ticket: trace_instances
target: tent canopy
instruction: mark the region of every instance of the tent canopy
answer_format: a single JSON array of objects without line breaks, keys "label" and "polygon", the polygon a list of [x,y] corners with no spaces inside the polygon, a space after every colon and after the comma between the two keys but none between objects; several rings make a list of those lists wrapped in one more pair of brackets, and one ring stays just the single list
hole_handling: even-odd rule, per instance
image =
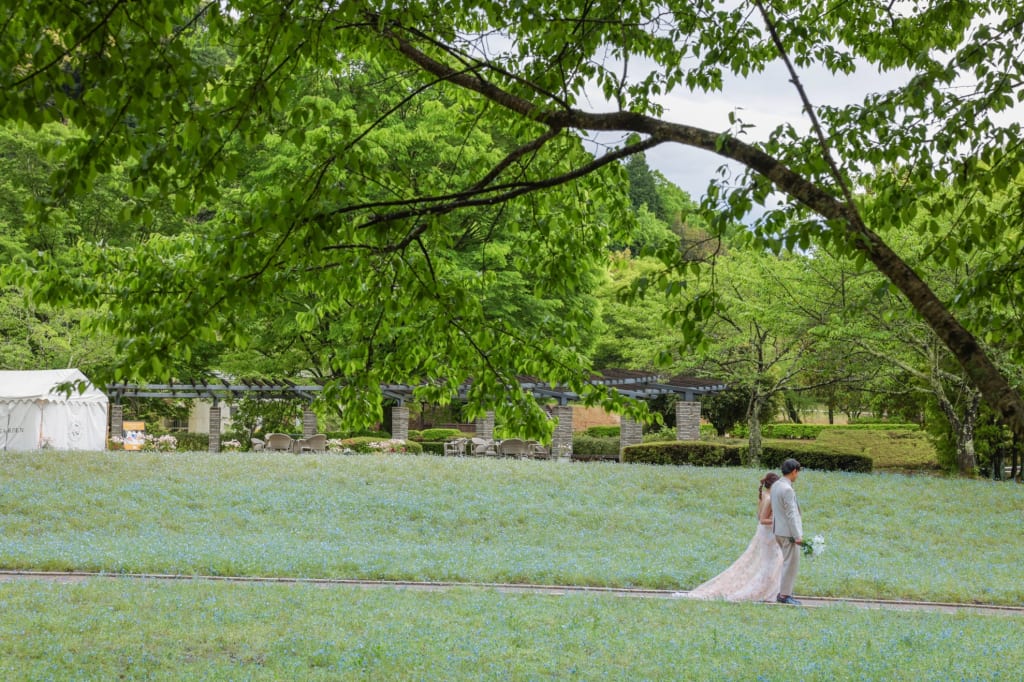
[{"label": "tent canopy", "polygon": [[[22,451],[48,448],[59,450],[103,450],[106,446],[106,435],[108,400],[106,395],[90,383],[86,376],[77,369],[30,371],[0,371],[0,448],[4,451]],[[57,388],[63,384],[84,385],[86,390],[79,392],[76,386],[68,393]]]},{"label": "tent canopy", "polygon": [[[59,369],[55,370],[23,371],[0,371],[0,401],[35,400],[62,403],[71,401],[78,402],[108,402],[107,396],[101,391],[91,384],[85,375],[77,369]],[[73,389],[70,396],[56,387],[64,383],[75,383],[84,381],[87,389],[81,394]]]}]

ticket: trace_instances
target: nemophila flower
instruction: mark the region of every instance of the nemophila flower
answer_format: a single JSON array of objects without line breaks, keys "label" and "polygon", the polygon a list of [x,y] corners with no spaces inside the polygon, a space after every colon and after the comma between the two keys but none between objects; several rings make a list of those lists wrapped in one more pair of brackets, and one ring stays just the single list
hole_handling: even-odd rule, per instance
[{"label": "nemophila flower", "polygon": [[803,542],[802,549],[804,555],[813,557],[821,554],[825,548],[825,538],[821,535],[816,535],[810,540],[805,539]]}]

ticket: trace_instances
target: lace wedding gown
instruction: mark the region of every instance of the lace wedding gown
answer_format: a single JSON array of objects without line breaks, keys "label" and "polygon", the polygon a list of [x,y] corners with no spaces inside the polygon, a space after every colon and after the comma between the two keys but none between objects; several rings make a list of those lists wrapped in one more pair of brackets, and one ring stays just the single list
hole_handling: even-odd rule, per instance
[{"label": "lace wedding gown", "polygon": [[766,494],[759,507],[759,524],[754,536],[741,556],[728,569],[687,593],[682,593],[685,597],[700,599],[722,599],[730,601],[757,601],[774,600],[778,593],[783,561],[781,551],[775,539],[771,524],[767,525],[760,523],[766,501],[770,511],[770,499]]}]

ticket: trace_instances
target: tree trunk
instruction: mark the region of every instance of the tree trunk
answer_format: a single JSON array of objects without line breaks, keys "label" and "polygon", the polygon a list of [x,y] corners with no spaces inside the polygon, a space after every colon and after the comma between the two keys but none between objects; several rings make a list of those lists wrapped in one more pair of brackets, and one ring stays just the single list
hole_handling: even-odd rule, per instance
[{"label": "tree trunk", "polygon": [[748,457],[748,465],[755,467],[760,465],[762,450],[762,439],[760,415],[764,402],[763,398],[758,391],[755,394],[751,401],[750,411],[748,415],[748,427],[749,431],[748,448],[749,452]]}]

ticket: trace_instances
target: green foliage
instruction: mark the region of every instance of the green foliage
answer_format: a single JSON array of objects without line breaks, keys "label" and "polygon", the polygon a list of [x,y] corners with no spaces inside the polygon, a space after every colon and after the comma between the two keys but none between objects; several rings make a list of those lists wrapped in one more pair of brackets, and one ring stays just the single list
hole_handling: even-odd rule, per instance
[{"label": "green foliage", "polygon": [[624,449],[622,456],[623,462],[666,465],[686,465],[719,467],[728,466],[739,466],[745,458],[746,447],[739,445],[731,445],[698,441],[674,441],[670,442],[658,442],[629,446]]},{"label": "green foliage", "polygon": [[600,458],[619,459],[620,440],[618,436],[594,436],[583,433],[578,433],[573,435],[572,447],[573,457],[579,456],[583,458]]},{"label": "green foliage", "polygon": [[262,400],[258,398],[244,397],[233,404],[231,425],[225,437],[238,440],[242,444],[243,450],[249,450],[251,438],[261,438],[270,433],[294,433],[297,424],[301,422],[303,408],[308,402],[299,399],[285,400]]},{"label": "green foliage", "polygon": [[421,431],[421,440],[433,442],[442,442],[451,439],[466,436],[460,430],[452,428],[432,428]]},{"label": "green foliage", "polygon": [[[766,424],[762,426],[762,434],[764,438],[810,440],[816,440],[824,431],[886,431],[895,432],[904,431],[915,432],[921,428],[916,424],[908,424],[877,422],[878,423],[869,422],[843,425],[813,424],[800,424],[782,423]],[[748,435],[746,426],[738,426],[733,435],[744,438]]]},{"label": "green foliage", "polygon": [[[177,432],[173,435],[177,438],[177,450],[180,452],[209,452],[209,434],[201,433],[181,432]],[[248,450],[247,441],[242,441],[242,450]]]},{"label": "green foliage", "polygon": [[828,452],[818,448],[800,448],[790,445],[766,444],[762,451],[761,464],[770,469],[777,469],[785,459],[794,458],[798,460],[803,468],[825,471],[842,471],[866,473],[871,473],[873,466],[873,460],[868,456],[846,453],[838,453]]},{"label": "green foliage", "polygon": [[655,442],[675,441],[677,437],[676,429],[671,427],[662,427],[643,434],[642,440],[644,443]]},{"label": "green foliage", "polygon": [[589,427],[584,431],[584,435],[594,437],[614,437],[618,438],[620,436],[621,426],[604,425],[606,426],[593,426]]},{"label": "green foliage", "polygon": [[330,450],[350,450],[357,453],[370,454],[392,454],[401,453],[416,454],[424,452],[424,448],[421,443],[410,441],[397,441],[385,438],[370,436],[357,436],[341,439],[336,443],[331,443]]}]

